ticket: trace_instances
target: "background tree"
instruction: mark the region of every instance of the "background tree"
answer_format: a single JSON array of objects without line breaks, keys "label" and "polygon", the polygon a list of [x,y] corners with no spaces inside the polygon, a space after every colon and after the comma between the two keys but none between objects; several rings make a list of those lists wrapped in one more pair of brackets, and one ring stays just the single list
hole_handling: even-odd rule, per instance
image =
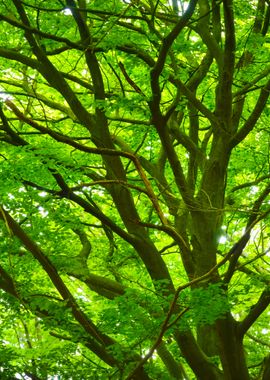
[{"label": "background tree", "polygon": [[3,0],[0,6],[1,26],[1,136],[1,265],[0,269],[1,345],[0,365],[1,377],[9,379],[17,374],[32,379],[47,379],[57,374],[62,379],[172,379],[229,380],[268,379],[270,370],[269,345],[269,234],[269,104],[269,34],[270,2],[265,0],[234,2],[230,0],[150,1],[138,0],[79,1]]}]

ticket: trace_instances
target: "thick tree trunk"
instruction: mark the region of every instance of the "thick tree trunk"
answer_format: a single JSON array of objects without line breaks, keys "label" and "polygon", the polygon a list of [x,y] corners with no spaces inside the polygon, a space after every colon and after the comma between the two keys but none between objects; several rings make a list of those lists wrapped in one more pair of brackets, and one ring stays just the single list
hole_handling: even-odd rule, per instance
[{"label": "thick tree trunk", "polygon": [[190,331],[183,332],[176,332],[175,337],[184,357],[192,370],[196,376],[196,380],[225,380],[222,373],[207,357],[200,348],[195,340],[195,339]]},{"label": "thick tree trunk", "polygon": [[164,343],[162,343],[157,350],[158,354],[168,370],[172,378],[172,379],[181,380],[188,380],[188,377],[185,371],[183,366],[178,362],[176,362],[174,358]]},{"label": "thick tree trunk", "polygon": [[203,326],[199,326],[197,329],[197,340],[199,345],[203,351],[208,357],[212,357],[218,355],[219,353],[217,337],[215,326],[209,325],[205,325]]},{"label": "thick tree trunk", "polygon": [[238,335],[236,330],[237,324],[229,314],[225,318],[217,321],[217,328],[219,341],[220,351],[220,357],[225,377],[225,380],[250,380],[250,378],[245,358],[242,340]]}]

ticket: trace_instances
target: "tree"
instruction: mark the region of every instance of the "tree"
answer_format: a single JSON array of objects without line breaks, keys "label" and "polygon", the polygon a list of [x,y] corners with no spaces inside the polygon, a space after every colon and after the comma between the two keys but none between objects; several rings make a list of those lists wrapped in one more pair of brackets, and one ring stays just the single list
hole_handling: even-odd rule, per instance
[{"label": "tree", "polygon": [[268,26],[270,15],[270,3],[266,0],[235,2],[231,0],[150,1],[140,0],[76,1],[6,0],[0,4],[1,36],[1,109],[1,264],[0,268],[1,308],[1,371],[5,379],[19,375],[33,379],[47,379],[57,374],[62,379],[172,379],[229,380],[268,379],[270,367],[267,319],[269,315],[269,201],[269,132],[268,128],[270,79]]}]

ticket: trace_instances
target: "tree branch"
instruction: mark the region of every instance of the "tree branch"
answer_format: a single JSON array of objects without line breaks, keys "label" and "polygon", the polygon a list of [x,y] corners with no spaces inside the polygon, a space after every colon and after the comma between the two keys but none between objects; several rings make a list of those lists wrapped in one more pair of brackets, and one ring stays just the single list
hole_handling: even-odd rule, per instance
[{"label": "tree branch", "polygon": [[159,54],[158,58],[153,68],[150,73],[151,79],[152,99],[149,105],[151,109],[154,121],[159,116],[160,112],[159,107],[160,105],[161,95],[159,83],[159,78],[162,71],[164,67],[168,52],[172,45],[174,41],[177,37],[183,28],[187,25],[188,21],[192,16],[195,10],[198,0],[191,0],[186,11],[175,26],[168,35],[164,38]]},{"label": "tree branch", "polygon": [[249,329],[256,321],[262,313],[263,313],[270,303],[270,289],[268,286],[262,293],[257,303],[252,306],[251,305],[250,311],[243,321],[239,323],[238,328],[237,326],[237,331],[240,337],[242,338]]},{"label": "tree branch", "polygon": [[267,211],[258,216],[258,212],[262,203],[266,197],[270,192],[270,186],[269,184],[255,202],[250,216],[246,225],[245,232],[235,245],[230,250],[233,254],[231,257],[228,269],[224,277],[224,284],[228,284],[232,277],[234,273],[238,260],[250,238],[250,234],[252,229],[257,223],[268,215],[270,211]]},{"label": "tree branch", "polygon": [[143,92],[142,91],[136,83],[131,79],[126,70],[124,64],[120,61],[118,64],[126,80],[135,91],[141,95],[144,96]]},{"label": "tree branch", "polygon": [[135,368],[128,376],[125,380],[132,380],[134,376],[137,372],[146,362],[153,354],[156,348],[162,343],[162,339],[166,331],[176,323],[189,309],[189,307],[184,308],[175,318],[170,324],[170,318],[174,315],[177,301],[181,292],[185,289],[199,283],[204,281],[210,277],[219,267],[226,263],[229,258],[231,254],[230,251],[226,256],[209,271],[203,275],[185,284],[178,287],[174,295],[174,297],[171,303],[168,311],[166,317],[161,325],[160,332],[157,338],[149,351],[141,361],[137,365]]},{"label": "tree branch", "polygon": [[[19,295],[15,286],[14,282],[12,278],[5,270],[1,265],[0,268],[0,288],[2,289],[9,294],[15,297],[15,298],[19,298]],[[2,213],[2,210],[0,210],[0,213]]]},{"label": "tree branch", "polygon": [[261,89],[259,97],[253,110],[246,122],[244,123],[243,127],[239,129],[239,130],[231,139],[229,144],[230,148],[231,149],[232,149],[240,143],[252,130],[255,126],[265,107],[267,103],[268,97],[269,99],[270,85],[270,79],[265,86]]},{"label": "tree branch", "polygon": [[259,344],[267,347],[270,348],[270,343],[267,342],[249,333],[246,333],[247,338],[248,337],[255,342]]},{"label": "tree branch", "polygon": [[256,85],[256,83],[260,81],[262,79],[268,76],[270,72],[270,66],[268,67],[266,67],[263,71],[247,84],[246,84],[240,89],[233,93],[233,98],[236,98],[242,95],[244,95],[252,89],[253,91],[259,88],[254,86]]},{"label": "tree branch", "polygon": [[78,322],[89,335],[94,337],[98,342],[105,345],[114,344],[114,341],[110,338],[101,333],[78,306],[76,301],[61,278],[56,269],[48,257],[44,254],[40,248],[24,231],[20,226],[10,215],[3,207],[1,207],[0,218],[6,223],[7,227],[22,243],[32,254],[42,267],[48,275],[55,287],[61,295],[63,299],[71,309],[73,315]]},{"label": "tree branch", "polygon": [[230,132],[232,129],[231,121],[232,111],[232,89],[234,68],[235,56],[236,45],[235,36],[234,19],[233,10],[233,4],[232,0],[224,0],[223,3],[224,16],[225,28],[225,44],[222,63],[222,67],[220,67],[219,81],[217,89],[216,108],[216,113],[218,117],[222,120],[224,129]]},{"label": "tree branch", "polygon": [[63,37],[59,37],[55,35],[44,32],[38,29],[17,21],[17,20],[6,16],[2,14],[0,14],[0,21],[4,21],[11,25],[23,30],[47,39],[63,43],[67,46],[73,48],[77,50],[83,51],[83,46],[78,43],[73,42],[68,39]]},{"label": "tree branch", "polygon": [[264,175],[260,177],[259,176],[256,180],[244,183],[236,186],[231,189],[229,194],[245,188],[250,187],[256,185],[265,180],[270,178],[270,174],[266,175]]}]

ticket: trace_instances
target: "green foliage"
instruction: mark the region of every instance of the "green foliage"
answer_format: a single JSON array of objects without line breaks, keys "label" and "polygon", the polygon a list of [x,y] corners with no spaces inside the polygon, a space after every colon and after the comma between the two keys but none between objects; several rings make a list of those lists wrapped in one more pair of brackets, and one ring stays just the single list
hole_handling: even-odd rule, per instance
[{"label": "green foliage", "polygon": [[20,376],[40,380],[51,380],[54,375],[63,380],[106,379],[117,380],[191,379],[236,380],[265,379],[268,373],[269,329],[269,161],[269,33],[268,29],[270,9],[269,1],[133,1],[113,0],[109,1],[69,0],[65,1],[7,0],[0,3],[1,34],[0,39],[0,237],[0,379],[12,379]]},{"label": "green foliage", "polygon": [[[186,315],[191,318],[191,320],[194,326],[213,325],[217,319],[223,318],[230,309],[227,301],[225,292],[222,288],[222,284],[211,284],[205,288],[192,289],[190,297],[190,312]],[[184,304],[188,303],[187,302],[184,296]]]}]

